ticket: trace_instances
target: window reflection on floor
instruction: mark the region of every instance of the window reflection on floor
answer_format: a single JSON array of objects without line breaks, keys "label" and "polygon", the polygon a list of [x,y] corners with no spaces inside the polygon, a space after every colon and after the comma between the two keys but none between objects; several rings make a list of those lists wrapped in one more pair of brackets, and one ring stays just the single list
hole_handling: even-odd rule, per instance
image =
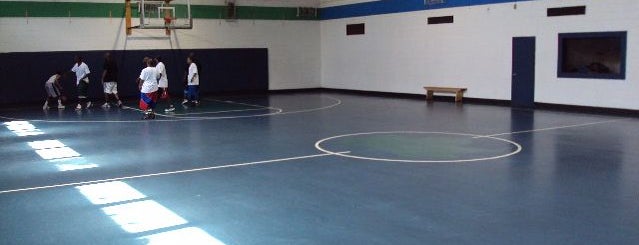
[{"label": "window reflection on floor", "polygon": [[85,169],[94,168],[98,167],[98,165],[90,162],[86,159],[82,157],[73,157],[71,158],[67,158],[50,160],[49,162],[54,163],[55,165],[59,171],[69,171]]},{"label": "window reflection on floor", "polygon": [[[101,206],[101,210],[125,231],[134,234],[145,233],[136,239],[148,244],[202,244],[225,245],[223,243],[200,228],[188,226],[188,221],[154,200],[150,200],[147,196],[126,183],[119,181],[110,181],[79,186],[75,188],[93,204]],[[32,141],[26,143],[42,158],[55,165],[59,171],[70,171],[98,167],[98,165],[90,162],[78,152],[56,139]],[[45,133],[27,121],[13,121],[3,123],[6,127],[19,137],[45,135]]]},{"label": "window reflection on floor", "polygon": [[[225,244],[198,227],[188,227],[188,221],[162,205],[155,201],[150,199],[145,195],[129,185],[120,181],[113,181],[86,185],[76,187],[92,204],[104,206],[101,210],[125,231],[133,234],[147,232],[152,232],[156,230],[162,230],[162,232],[138,238],[148,244],[204,244],[223,245]],[[165,231],[170,228],[174,228],[173,230]]]},{"label": "window reflection on floor", "polygon": [[130,233],[137,233],[176,226],[186,224],[187,221],[153,200],[147,200],[128,203],[102,208],[105,214],[112,219],[126,231]]},{"label": "window reflection on floor", "polygon": [[86,185],[76,187],[90,202],[96,205],[102,205],[122,202],[142,199],[146,198],[146,196],[127,184],[123,182],[119,181],[112,181],[114,182],[109,182]]},{"label": "window reflection on floor", "polygon": [[198,228],[192,227],[187,228],[179,229],[147,236],[140,238],[140,240],[145,240],[146,244],[159,245],[171,245],[178,244],[201,245],[224,245],[224,243],[212,237],[204,231]]},{"label": "window reflection on floor", "polygon": [[89,162],[81,156],[82,155],[58,140],[43,140],[41,141],[36,141],[28,142],[29,146],[34,149],[37,154],[43,159],[55,164],[59,171],[66,171],[93,168],[97,167],[97,165]]},{"label": "window reflection on floor", "polygon": [[7,122],[3,123],[6,127],[18,136],[22,137],[26,136],[30,136],[41,135],[45,133],[43,132],[27,121],[9,121],[11,122]]}]

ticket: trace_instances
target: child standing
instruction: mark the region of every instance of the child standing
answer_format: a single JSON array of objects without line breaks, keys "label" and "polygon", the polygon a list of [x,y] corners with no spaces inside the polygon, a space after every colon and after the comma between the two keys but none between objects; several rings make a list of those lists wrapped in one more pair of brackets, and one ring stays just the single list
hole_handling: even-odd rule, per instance
[{"label": "child standing", "polygon": [[87,100],[89,80],[88,76],[90,73],[89,67],[83,61],[82,56],[75,56],[75,63],[71,70],[71,71],[75,73],[76,77],[76,83],[78,91],[78,96],[79,102],[75,110],[82,110],[82,104],[86,103],[85,108],[91,108],[91,102]]},{"label": "child standing", "polygon": [[45,89],[47,93],[47,99],[44,104],[43,109],[47,110],[50,108],[49,105],[49,101],[55,101],[57,100],[58,105],[57,109],[63,109],[66,107],[62,104],[61,95],[61,87],[59,82],[62,76],[62,72],[58,71],[47,80],[45,84]]},{"label": "child standing", "polygon": [[105,59],[103,67],[102,82],[104,90],[105,102],[102,107],[105,108],[110,108],[109,101],[109,95],[113,95],[117,101],[117,106],[122,108],[122,103],[118,95],[117,87],[117,83],[118,69],[117,64],[110,53],[108,51],[105,55]]},{"label": "child standing", "polygon": [[144,61],[147,67],[142,70],[140,75],[137,80],[138,86],[140,90],[140,100],[139,105],[141,110],[144,111],[144,120],[150,119],[154,119],[155,117],[153,110],[156,104],[158,96],[157,92],[158,90],[158,81],[159,75],[156,68],[155,60],[145,56]]},{"label": "child standing", "polygon": [[198,97],[199,83],[199,77],[198,68],[191,56],[187,57],[187,64],[189,65],[187,79],[187,97],[183,103],[184,104],[191,102],[196,106],[199,105]]},{"label": "child standing", "polygon": [[158,92],[160,99],[166,100],[169,104],[169,107],[165,109],[165,112],[173,112],[175,109],[172,103],[171,102],[170,96],[168,90],[168,80],[166,68],[162,60],[162,56],[158,56],[157,58],[156,56],[156,63],[157,63],[156,67],[158,74],[160,77],[158,81],[159,85],[159,89]]}]

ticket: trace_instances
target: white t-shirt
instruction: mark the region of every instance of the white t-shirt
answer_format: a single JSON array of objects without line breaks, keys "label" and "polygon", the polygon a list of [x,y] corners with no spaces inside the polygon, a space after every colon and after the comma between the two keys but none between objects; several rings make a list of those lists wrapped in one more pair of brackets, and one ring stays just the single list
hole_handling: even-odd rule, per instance
[{"label": "white t-shirt", "polygon": [[139,78],[143,81],[142,87],[141,88],[141,92],[144,93],[150,93],[154,92],[158,90],[158,84],[157,80],[159,75],[158,74],[157,69],[154,67],[147,67],[142,70]]},{"label": "white t-shirt", "polygon": [[159,75],[161,76],[159,80],[159,87],[166,88],[168,88],[168,81],[167,72],[164,64],[162,63],[164,62],[158,62],[158,63],[155,68],[156,68]]},{"label": "white t-shirt", "polygon": [[45,85],[50,86],[52,86],[55,82],[58,76],[59,75],[55,74],[53,75],[46,81]]},{"label": "white t-shirt", "polygon": [[82,78],[88,74],[90,74],[90,71],[87,65],[83,62],[78,66],[77,62],[72,68],[71,71],[75,73],[76,75],[76,84],[79,84],[81,78]]},{"label": "white t-shirt", "polygon": [[195,63],[191,63],[188,70],[188,85],[199,85],[199,73],[197,67]]}]

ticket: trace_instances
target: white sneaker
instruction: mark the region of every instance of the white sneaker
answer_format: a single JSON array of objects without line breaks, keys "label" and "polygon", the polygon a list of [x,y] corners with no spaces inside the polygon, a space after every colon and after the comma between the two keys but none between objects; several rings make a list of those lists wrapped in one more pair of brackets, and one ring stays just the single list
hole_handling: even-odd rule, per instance
[{"label": "white sneaker", "polygon": [[67,108],[63,105],[59,104],[57,108],[60,109],[64,109]]},{"label": "white sneaker", "polygon": [[91,108],[92,104],[92,102],[88,101],[90,102],[87,102],[86,108],[88,109]]},{"label": "white sneaker", "polygon": [[182,103],[182,105],[184,105],[188,103],[189,101],[185,99],[184,99]]},{"label": "white sneaker", "polygon": [[175,111],[175,107],[171,106],[171,107],[165,109],[164,111],[167,112],[171,112]]},{"label": "white sneaker", "polygon": [[82,106],[79,104],[78,104],[75,109],[78,110],[82,110]]},{"label": "white sneaker", "polygon": [[102,108],[110,108],[110,105],[108,103],[104,103],[102,106]]}]

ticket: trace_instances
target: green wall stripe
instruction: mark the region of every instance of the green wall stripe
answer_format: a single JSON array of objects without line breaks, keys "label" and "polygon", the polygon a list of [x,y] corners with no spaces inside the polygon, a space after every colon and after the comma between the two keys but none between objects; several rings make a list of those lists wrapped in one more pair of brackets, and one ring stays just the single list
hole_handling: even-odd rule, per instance
[{"label": "green wall stripe", "polygon": [[120,17],[124,16],[124,4],[103,3],[61,2],[30,2],[12,1],[4,2],[0,2],[0,17],[24,17],[28,14],[29,17],[69,17],[69,11],[72,17],[109,17],[109,11],[111,11],[113,17]]},{"label": "green wall stripe", "polygon": [[[28,17],[84,17],[107,18],[109,17],[120,18],[124,18],[124,3],[98,3],[76,2],[43,2],[21,1],[0,1],[0,17],[25,17],[28,13]],[[238,6],[236,10],[237,19],[277,20],[318,20],[318,17],[297,17],[297,8],[293,7],[271,7],[249,6]],[[193,18],[208,19],[226,19],[226,6],[204,5],[192,5],[191,8]],[[180,17],[182,11],[186,9],[184,6],[176,6],[177,17]],[[134,4],[133,16],[137,17],[136,7]]]}]

